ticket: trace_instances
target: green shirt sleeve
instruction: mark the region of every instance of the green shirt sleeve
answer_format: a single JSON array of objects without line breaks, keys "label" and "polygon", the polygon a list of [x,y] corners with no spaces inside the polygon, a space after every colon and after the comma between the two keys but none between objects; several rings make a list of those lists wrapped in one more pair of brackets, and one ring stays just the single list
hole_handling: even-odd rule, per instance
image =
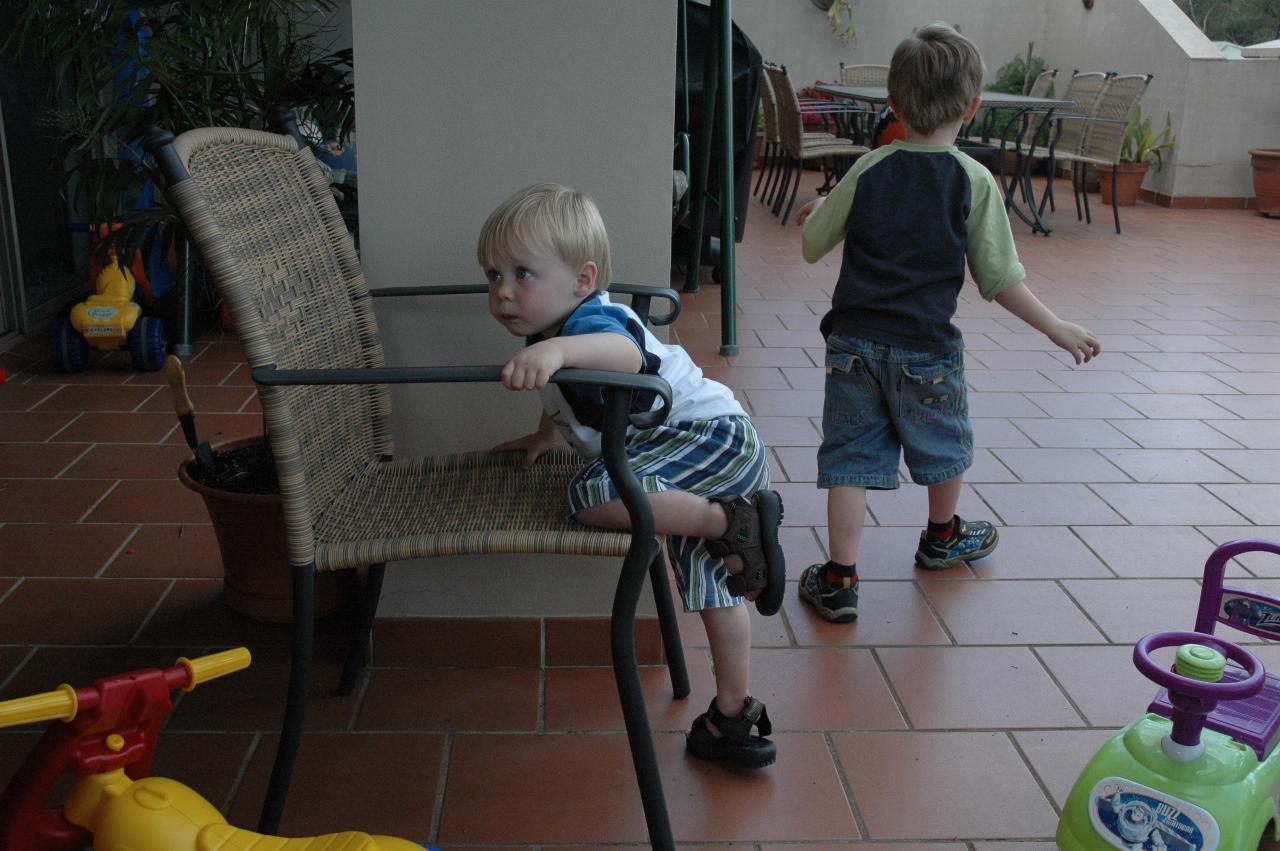
[{"label": "green shirt sleeve", "polygon": [[965,154],[957,152],[956,156],[962,163],[969,178],[971,187],[970,212],[966,220],[968,235],[967,259],[970,271],[982,297],[989,301],[1024,280],[1026,272],[1018,257],[1002,195],[991,172],[984,166]]},{"label": "green shirt sleeve", "polygon": [[848,217],[854,200],[858,169],[850,169],[825,198],[823,202],[803,224],[802,251],[806,263],[815,263],[843,240],[846,234]]}]

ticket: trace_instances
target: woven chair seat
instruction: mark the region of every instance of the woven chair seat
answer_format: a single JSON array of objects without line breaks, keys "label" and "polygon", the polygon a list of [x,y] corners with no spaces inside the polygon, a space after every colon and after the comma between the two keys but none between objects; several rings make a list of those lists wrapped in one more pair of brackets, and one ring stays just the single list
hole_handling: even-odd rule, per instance
[{"label": "woven chair seat", "polygon": [[835,139],[829,142],[821,142],[813,144],[805,143],[799,158],[803,159],[833,155],[858,155],[867,153],[869,148],[855,144],[849,140],[841,139]]},{"label": "woven chair seat", "polygon": [[595,556],[625,556],[631,535],[588,527],[569,519],[566,494],[571,479],[583,465],[582,458],[565,447],[542,455],[528,472],[517,467],[518,453],[491,454],[483,451],[388,462],[372,461],[318,517],[315,526],[315,558],[317,570],[330,570],[416,558],[499,553],[537,553]]},{"label": "woven chair seat", "polygon": [[1066,152],[1064,153],[1055,153],[1055,159],[1060,162],[1076,162],[1099,166],[1114,166],[1117,160],[1107,159],[1078,153]]}]

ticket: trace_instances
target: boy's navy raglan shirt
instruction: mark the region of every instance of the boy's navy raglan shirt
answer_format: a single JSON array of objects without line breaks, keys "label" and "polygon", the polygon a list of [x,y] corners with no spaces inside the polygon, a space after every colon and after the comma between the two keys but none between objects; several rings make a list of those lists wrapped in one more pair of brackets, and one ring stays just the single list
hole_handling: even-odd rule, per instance
[{"label": "boy's navy raglan shirt", "polygon": [[821,322],[823,337],[835,334],[859,337],[914,349],[942,353],[962,348],[961,332],[952,323],[967,264],[983,298],[990,300],[1023,280],[1026,272],[1018,259],[1002,196],[989,170],[953,146],[921,145],[898,140],[861,157],[804,224],[803,249],[806,262],[815,262],[843,239],[843,262],[830,309]]}]

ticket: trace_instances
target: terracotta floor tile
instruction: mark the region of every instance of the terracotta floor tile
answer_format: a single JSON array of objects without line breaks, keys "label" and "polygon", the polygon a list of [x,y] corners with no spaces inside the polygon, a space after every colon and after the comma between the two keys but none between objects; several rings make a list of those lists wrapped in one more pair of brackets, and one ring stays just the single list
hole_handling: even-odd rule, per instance
[{"label": "terracotta floor tile", "polygon": [[0,575],[43,577],[87,577],[97,575],[102,568],[122,547],[137,528],[132,525],[80,524],[65,523],[15,524],[0,525],[0,552],[7,554],[0,562]]},{"label": "terracotta floor tile", "polygon": [[[1132,662],[1133,646],[1124,644],[1119,646],[1073,647],[1037,647],[1036,652],[1091,726],[1108,727],[1124,726],[1138,717],[1157,692],[1157,687],[1136,670]],[[1176,622],[1170,622],[1166,628],[1180,628]],[[1187,620],[1192,619],[1189,611]]]},{"label": "terracotta floor tile", "polygon": [[1124,522],[1122,517],[1110,508],[1099,496],[1080,484],[980,484],[973,487],[998,514],[1001,521],[1009,525],[1110,525]]},{"label": "terracotta floor tile", "polygon": [[1025,449],[1005,448],[993,450],[993,454],[1023,482],[1093,482],[1128,481],[1130,477],[1103,457],[1105,450],[1081,449],[1053,449],[1043,448]]},{"label": "terracotta floor tile", "polygon": [[103,575],[114,577],[221,578],[222,564],[212,526],[192,524],[148,525],[139,526],[137,532],[108,565]]},{"label": "terracotta floor tile", "polygon": [[[1116,731],[1109,729],[1096,730],[1017,731],[1012,734],[1030,763],[1034,772],[1044,784],[1056,805],[1062,809],[1073,785],[1092,757]],[[1006,846],[1002,844],[985,844],[986,851],[998,851]],[[977,843],[976,847],[983,848],[985,843]],[[1051,842],[1048,848],[1057,848]]]},{"label": "terracotta floor tile", "polygon": [[156,444],[177,427],[176,419],[172,415],[140,413],[89,412],[83,414],[66,428],[59,432],[53,439],[60,442],[136,443]]},{"label": "terracotta floor tile", "polygon": [[490,730],[533,732],[539,727],[539,672],[529,668],[486,668],[474,669],[440,668],[421,671],[397,670],[375,670],[371,672],[369,686],[357,724],[357,729],[381,731],[449,731],[470,732]]},{"label": "terracotta floor tile", "polygon": [[972,732],[873,732],[869,733],[835,733],[831,737],[867,829],[867,838],[875,840],[907,839],[1032,838],[1053,836],[1058,817],[1008,738],[1002,733]]},{"label": "terracotta floor tile", "polygon": [[[132,579],[99,579],[26,579],[0,602],[0,643],[25,643],[71,645],[123,644],[130,641],[168,588],[168,582]],[[63,613],[59,616],[50,617],[50,613]]]},{"label": "terracotta floor tile", "polygon": [[[299,837],[354,829],[426,842],[432,834],[432,821],[445,743],[444,737],[414,734],[312,734],[304,736],[280,829],[282,835]],[[257,823],[276,746],[276,736],[266,736],[260,741],[229,814],[229,821],[253,827]],[[470,802],[478,815],[486,811],[477,797]]]},{"label": "terracotta floor tile", "polygon": [[1195,612],[1199,597],[1199,585],[1190,579],[1144,579],[1064,580],[1063,586],[1111,642],[1131,644],[1148,633],[1169,629],[1170,613]]},{"label": "terracotta floor tile", "polygon": [[773,367],[708,367],[702,371],[707,377],[720,382],[730,384],[737,389],[789,389],[790,386],[781,369]]},{"label": "terracotta floor tile", "polygon": [[[774,479],[792,482],[816,482],[817,474],[817,462],[815,450],[811,447],[778,447],[772,450],[780,463],[771,463],[771,470]],[[785,476],[784,480],[779,473]]]},{"label": "terracotta floor tile", "polygon": [[[868,526],[864,529],[859,548],[858,559],[858,571],[861,578],[875,580],[883,579],[896,580],[913,578],[922,571],[914,565],[914,555],[919,543],[920,526],[918,519],[915,524],[908,526]],[[826,546],[825,528],[822,540]],[[957,571],[947,571],[948,576]],[[967,576],[967,571],[959,571]]]},{"label": "terracotta floor tile", "polygon": [[1209,453],[1191,450],[1119,449],[1103,449],[1098,453],[1139,483],[1220,482],[1239,482],[1239,477],[1209,457]]},{"label": "terracotta floor tile", "polygon": [[[1207,490],[1255,524],[1280,524],[1280,485],[1270,484],[1220,484],[1206,486]],[[1217,523],[1203,516],[1196,522]]]},{"label": "terracotta floor tile", "polygon": [[1144,525],[1173,525],[1199,523],[1226,525],[1242,522],[1243,518],[1229,506],[1230,500],[1212,492],[1210,488],[1265,488],[1270,486],[1260,485],[1212,485],[1204,486],[1188,484],[1094,484],[1091,488],[1130,523]]},{"label": "terracotta floor tile", "polygon": [[973,392],[966,394],[971,417],[1042,417],[1047,415],[1044,409],[1038,406],[1029,399],[1026,394],[1006,392]]},{"label": "terracotta floor tile", "polygon": [[89,447],[85,444],[35,443],[0,443],[0,475],[7,477],[22,478],[53,478],[84,454]]},{"label": "terracotta floor tile", "polygon": [[796,416],[821,417],[823,406],[823,392],[816,390],[786,390],[759,389],[746,391],[755,416]]},{"label": "terracotta floor tile", "polygon": [[[1069,529],[1058,527],[1023,527],[1012,526],[999,528],[1000,540],[993,554],[968,565],[975,575],[983,579],[1025,579],[1096,578],[1112,576],[1105,565]],[[1081,527],[1086,528],[1114,528],[1110,527]]]},{"label": "terracotta floor tile", "polygon": [[[1196,449],[1237,448],[1244,444],[1233,439],[1228,433],[1256,424],[1239,421],[1215,421],[1212,426],[1197,420],[1138,420],[1116,421],[1114,426],[1141,447],[1151,449]],[[1277,438],[1277,447],[1280,447],[1280,438]]]},{"label": "terracotta floor tile", "polygon": [[823,620],[809,604],[800,600],[793,586],[789,586],[784,602],[784,610],[798,645],[816,647],[918,645],[949,644],[950,640],[936,619],[918,588],[912,582],[862,581],[859,590],[859,618],[853,623],[833,624]]},{"label": "terracotta floor tile", "polygon": [[1202,395],[1163,393],[1158,394],[1149,393],[1145,394],[1121,394],[1118,398],[1150,419],[1185,419],[1190,418],[1213,419],[1230,419],[1234,412],[1228,407],[1217,404]]},{"label": "terracotta floor tile", "polygon": [[[893,490],[872,491],[868,493],[868,508],[877,525],[888,526],[910,526],[918,532],[924,528],[928,518],[928,493],[926,488],[910,483]],[[977,519],[987,518],[989,510],[970,486],[965,486],[962,490],[956,512],[963,517]]]},{"label": "terracotta floor tile", "polygon": [[30,385],[8,382],[0,386],[0,411],[13,412],[30,410],[43,400],[57,392],[58,388],[45,385]]},{"label": "terracotta floor tile", "polygon": [[1228,393],[1234,388],[1212,376],[1198,372],[1129,372],[1129,377],[1138,382],[1146,389],[1158,393],[1180,394],[1199,393]]},{"label": "terracotta floor tile", "polygon": [[1003,645],[1008,644],[1077,644],[1100,643],[1105,640],[1054,582],[1001,580],[976,582],[958,582],[921,579],[919,585],[957,644]]},{"label": "terracotta floor tile", "polygon": [[787,560],[787,579],[798,580],[803,570],[811,563],[826,562],[826,529],[822,528],[817,530],[813,527],[780,527],[779,540]]},{"label": "terracotta floor tile", "polygon": [[[1129,447],[1134,445],[1133,441],[1117,430],[1118,426],[1099,419],[1037,419],[1018,418],[1011,421],[1037,445],[1043,447],[1074,448],[1096,448]],[[1119,419],[1116,423],[1122,423],[1127,420]]]},{"label": "terracotta floor tile", "polygon": [[[130,444],[99,444],[85,453],[62,474],[63,478],[114,479],[175,479],[180,462],[192,456],[186,445],[177,446]],[[54,447],[61,444],[47,444]]]},{"label": "terracotta floor tile", "polygon": [[826,523],[826,493],[807,483],[790,484],[786,483],[777,483],[772,485],[782,498],[784,509],[783,526],[811,526]]},{"label": "terracotta floor tile", "polygon": [[1140,418],[1142,414],[1113,393],[1085,392],[1073,392],[1069,393],[1027,393],[1026,398],[1052,417],[1066,420],[1086,418],[1091,419],[1127,419]]},{"label": "terracotta floor tile", "polygon": [[[1199,578],[1203,573],[1204,562],[1213,548],[1212,543],[1192,526],[1080,526],[1075,533],[1120,577],[1176,577]],[[1236,576],[1243,572],[1236,568]]]},{"label": "terracotta floor tile", "polygon": [[4,441],[17,442],[43,442],[64,429],[70,423],[77,418],[77,414],[65,412],[20,412],[0,411],[0,435],[4,436]]},{"label": "terracotta floor tile", "polygon": [[903,647],[899,648],[879,648],[877,652],[913,728],[934,729],[963,728],[1011,728],[1045,726],[1069,727],[1083,724],[1076,712],[1026,647]]},{"label": "terracotta floor tile", "polygon": [[[209,516],[201,497],[181,484],[176,478],[169,480],[121,480],[86,518],[87,522],[190,523],[201,524],[209,523]],[[112,484],[96,480],[84,480],[84,484]],[[69,479],[67,484],[80,483]]]},{"label": "terracotta floor tile", "polygon": [[[549,668],[545,675],[545,698],[544,729],[549,732],[624,731],[625,727],[612,669],[608,667]],[[688,730],[694,718],[705,711],[714,691],[709,655],[704,649],[691,647],[685,649],[691,692],[685,699],[675,699],[669,675],[664,667],[644,666],[639,669],[650,727],[656,731],[679,732]]]},{"label": "terracotta floor tile", "polygon": [[155,388],[118,385],[106,386],[82,385],[64,385],[41,402],[35,409],[45,411],[66,411],[70,412],[93,411],[102,411],[125,412],[133,411],[156,392]]},{"label": "terracotta floor tile", "polygon": [[1238,476],[1249,482],[1260,483],[1280,483],[1280,450],[1210,450],[1205,453],[1216,462],[1230,469]]},{"label": "terracotta floor tile", "polygon": [[[1273,541],[1280,541],[1280,526],[1263,527],[1259,526],[1225,527],[1197,527],[1200,532],[1211,540],[1215,546],[1237,539],[1263,539]],[[1254,552],[1235,558],[1227,567],[1227,577],[1242,576],[1241,565],[1254,576],[1265,577],[1280,577],[1280,557],[1264,552]]]},{"label": "terracotta floor tile", "polygon": [[[250,388],[195,385],[188,388],[195,412],[195,423],[200,440],[208,439],[203,435],[202,423],[205,415],[215,413],[232,413],[241,412],[247,402],[257,394]],[[152,395],[139,409],[139,411],[174,414],[174,403],[171,393],[166,389],[162,389]]]},{"label": "terracotta floor tile", "polygon": [[1277,426],[1277,421],[1245,421],[1241,420],[1231,421],[1216,420],[1205,424],[1206,428],[1210,426],[1223,434],[1231,443],[1221,443],[1205,444],[1203,448],[1235,448],[1240,445],[1250,449],[1280,449],[1280,430]]},{"label": "terracotta floor tile", "polygon": [[192,361],[207,364],[228,362],[237,364],[247,362],[243,346],[237,339],[227,341],[215,341],[205,344],[195,355]]},{"label": "terracotta floor tile", "polygon": [[[290,633],[287,625],[254,621],[235,612],[222,602],[222,579],[185,579],[173,583],[173,588],[137,640],[139,645],[180,646],[185,644],[210,645],[247,644],[254,648],[262,643],[283,647],[288,645]],[[317,622],[319,631],[331,619],[325,618]]]},{"label": "terracotta floor tile", "polygon": [[86,514],[113,486],[115,482],[100,480],[0,479],[0,522],[74,522]]},{"label": "terracotta floor tile", "polygon": [[[1258,373],[1219,372],[1210,374],[1212,378],[1223,383],[1236,390],[1243,393],[1269,394],[1275,391],[1276,375],[1269,373]],[[1219,393],[1227,391],[1211,390],[1209,392]]]},{"label": "terracotta floor tile", "polygon": [[[990,392],[1029,392],[1033,391],[1050,392],[1060,389],[1056,383],[1040,373],[1032,370],[1011,370],[965,369],[966,382],[977,391]],[[1051,374],[1055,379],[1059,377],[1059,373],[1055,372]]]},{"label": "terracotta floor tile", "polygon": [[[234,371],[245,369],[247,381],[247,366],[243,363],[234,363],[198,360],[184,362],[184,372],[189,386],[222,384]],[[128,384],[146,386],[168,384],[164,371],[132,373],[128,379]]]},{"label": "terracotta floor tile", "polygon": [[756,649],[752,655],[752,694],[767,705],[776,730],[905,729],[906,724],[870,651],[863,649],[828,649]]},{"label": "terracotta floor tile", "polygon": [[1011,421],[1001,418],[977,418],[972,421],[972,425],[975,437],[975,446],[992,448],[1007,447],[1030,447],[1034,445],[1029,437],[1013,425]]},{"label": "terracotta floor tile", "polygon": [[[444,846],[461,842],[497,843],[506,842],[562,843],[636,841],[644,839],[644,820],[625,735],[615,733],[590,735],[455,735],[449,757],[447,788],[437,841]],[[582,789],[593,789],[593,805],[587,808],[573,803]],[[479,803],[502,799],[504,806],[496,808]],[[667,790],[668,799],[674,798],[674,789]]]},{"label": "terracotta floor tile", "polygon": [[88,686],[104,677],[152,668],[163,668],[175,664],[177,658],[185,653],[187,649],[86,646],[71,647],[43,646],[35,649],[34,654],[0,693],[0,700],[53,690],[60,683],[66,682],[78,688]]},{"label": "terracotta floor tile", "polygon": [[804,417],[753,417],[753,422],[765,443],[772,447],[785,446],[818,447],[821,442],[821,432],[811,419]]},{"label": "terracotta floor tile", "polygon": [[[187,784],[220,809],[228,808],[239,784],[242,767],[255,745],[254,737],[244,734],[186,734],[167,729],[159,743],[152,773]],[[256,820],[236,825],[250,829],[256,827]]]}]

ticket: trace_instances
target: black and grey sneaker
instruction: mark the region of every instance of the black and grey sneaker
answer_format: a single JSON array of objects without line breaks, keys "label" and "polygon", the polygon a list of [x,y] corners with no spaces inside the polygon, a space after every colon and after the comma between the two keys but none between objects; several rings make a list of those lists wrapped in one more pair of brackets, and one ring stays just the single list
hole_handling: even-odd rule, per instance
[{"label": "black and grey sneaker", "polygon": [[952,534],[947,540],[937,540],[930,537],[926,531],[921,532],[919,546],[915,555],[917,565],[930,570],[941,570],[984,557],[994,550],[998,542],[998,534],[994,526],[986,521],[964,521],[956,515]]},{"label": "black and grey sneaker", "polygon": [[799,595],[801,599],[811,604],[824,619],[838,624],[855,620],[858,614],[858,579],[856,575],[846,579],[840,586],[829,586],[824,579],[825,564],[812,564],[803,571],[799,585]]}]

